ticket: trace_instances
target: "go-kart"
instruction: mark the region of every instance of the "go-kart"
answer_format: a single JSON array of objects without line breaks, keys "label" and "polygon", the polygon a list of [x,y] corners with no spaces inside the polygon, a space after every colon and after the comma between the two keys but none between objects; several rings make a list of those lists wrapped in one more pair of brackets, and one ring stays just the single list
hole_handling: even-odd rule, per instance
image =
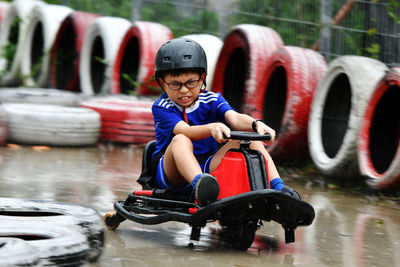
[{"label": "go-kart", "polygon": [[[143,190],[131,192],[125,201],[117,201],[114,205],[115,213],[107,213],[104,217],[105,226],[111,230],[116,229],[120,223],[127,219],[142,224],[152,225],[172,221],[186,223],[192,227],[190,238],[192,240],[199,241],[201,230],[208,222],[218,221],[222,227],[220,234],[220,239],[233,249],[246,250],[250,247],[255,237],[255,233],[260,227],[263,221],[274,221],[282,225],[285,232],[285,243],[295,242],[294,233],[296,227],[310,225],[313,221],[315,214],[313,207],[309,204],[279,191],[269,189],[269,183],[267,175],[267,162],[259,151],[250,149],[251,140],[270,140],[270,135],[258,135],[257,133],[232,131],[230,139],[240,140],[240,149],[230,149],[223,158],[220,164],[212,174],[216,177],[220,187],[220,191],[216,201],[206,206],[200,206],[189,196],[179,195],[168,190],[153,188],[148,189],[148,185],[143,186]],[[155,148],[155,141],[151,141],[145,145],[143,156],[142,168],[147,169],[152,154]]]}]

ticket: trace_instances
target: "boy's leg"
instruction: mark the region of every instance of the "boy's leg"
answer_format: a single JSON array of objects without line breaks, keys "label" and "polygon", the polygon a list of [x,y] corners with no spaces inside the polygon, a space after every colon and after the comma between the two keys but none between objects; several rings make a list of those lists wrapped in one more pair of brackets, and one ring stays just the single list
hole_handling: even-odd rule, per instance
[{"label": "boy's leg", "polygon": [[180,187],[184,186],[188,183],[192,185],[194,190],[195,198],[200,206],[206,205],[216,200],[219,192],[219,186],[217,180],[212,176],[208,174],[203,174],[199,164],[193,153],[193,148],[192,141],[184,135],[176,135],[169,145],[164,155],[164,159],[163,163],[165,175],[167,176],[168,183],[172,186],[176,187]]},{"label": "boy's leg", "polygon": [[177,187],[181,187],[188,183],[190,184],[197,174],[203,174],[200,166],[193,153],[193,146],[192,142],[189,138],[184,135],[176,135],[172,140],[167,149],[164,155],[164,170],[167,177],[168,183],[172,186]]}]

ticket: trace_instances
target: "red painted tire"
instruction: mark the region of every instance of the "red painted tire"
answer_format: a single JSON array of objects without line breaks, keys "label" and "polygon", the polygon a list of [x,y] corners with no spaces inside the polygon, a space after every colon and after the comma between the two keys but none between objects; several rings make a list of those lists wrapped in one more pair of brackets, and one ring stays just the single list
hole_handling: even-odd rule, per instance
[{"label": "red painted tire", "polygon": [[5,111],[1,105],[0,106],[0,145],[5,145],[7,138],[7,116]]},{"label": "red painted tire", "polygon": [[140,100],[134,97],[126,97],[122,98],[111,98],[95,99],[84,102],[82,102],[80,106],[92,109],[99,113],[101,117],[101,134],[100,139],[107,141],[130,143],[145,143],[155,138],[155,132],[153,118],[151,108],[154,101],[150,99]]},{"label": "red painted tire", "polygon": [[330,62],[329,66],[315,93],[311,107],[308,128],[308,135],[309,149],[312,160],[321,173],[340,179],[360,177],[360,172],[358,164],[357,147],[357,140],[359,137],[359,132],[368,101],[376,85],[388,69],[385,64],[377,60],[369,58],[357,56],[341,56]]},{"label": "red painted tire", "polygon": [[[215,69],[218,71],[214,74],[213,83],[213,92],[221,92],[230,104],[237,110],[247,113],[251,111],[252,103],[259,98],[258,92],[260,85],[260,81],[263,77],[267,58],[277,49],[283,46],[283,41],[277,32],[270,28],[257,25],[243,24],[234,27],[225,39]],[[246,109],[243,108],[243,103],[246,103]]]},{"label": "red painted tire", "polygon": [[[161,45],[165,42],[173,38],[173,35],[169,28],[161,24],[150,22],[144,22],[138,21],[132,25],[123,38],[116,57],[112,76],[111,92],[115,94],[123,93],[124,94],[129,94],[129,91],[134,91],[142,95],[159,94],[160,92],[153,89],[159,87],[155,80],[151,80],[154,74],[154,65],[156,53]],[[129,75],[132,80],[140,84],[140,87],[135,87],[123,76]]]},{"label": "red painted tire", "polygon": [[89,26],[99,15],[79,11],[75,11],[64,19],[61,24],[56,35],[53,47],[50,53],[50,65],[51,87],[61,89],[76,91],[80,91],[79,78],[79,65],[84,36]]},{"label": "red painted tire", "polygon": [[358,141],[358,155],[361,174],[367,178],[367,184],[371,187],[380,190],[392,190],[400,188],[400,107],[399,103],[400,97],[400,67],[392,69],[384,76],[375,89],[367,105]]},{"label": "red painted tire", "polygon": [[45,4],[41,5],[38,5],[32,9],[27,18],[28,18],[24,48],[21,63],[21,74],[26,77],[22,83],[26,85],[46,88],[49,84],[50,56],[49,50],[50,51],[53,45],[56,34],[63,20],[73,12],[71,8],[59,5],[49,5]]},{"label": "red painted tire", "polygon": [[318,53],[312,50],[298,47],[285,46],[275,51],[267,61],[264,74],[257,92],[258,96],[247,108],[247,103],[245,103],[246,110],[255,118],[263,118],[264,122],[277,131],[277,137],[274,143],[271,144],[268,149],[272,156],[283,159],[300,159],[308,156],[307,131],[308,120],[312,98],[319,82],[327,68],[327,65],[323,57]]},{"label": "red painted tire", "polygon": [[82,93],[89,95],[98,94],[109,94],[111,91],[112,77],[116,56],[122,40],[131,25],[130,21],[122,18],[114,17],[99,17],[90,25],[85,34],[79,65],[80,85]]}]

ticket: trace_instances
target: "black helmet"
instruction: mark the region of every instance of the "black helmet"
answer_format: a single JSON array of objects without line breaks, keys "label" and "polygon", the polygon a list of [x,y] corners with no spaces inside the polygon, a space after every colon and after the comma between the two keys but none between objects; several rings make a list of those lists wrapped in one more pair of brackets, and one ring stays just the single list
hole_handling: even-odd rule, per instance
[{"label": "black helmet", "polygon": [[207,73],[207,60],[206,55],[202,47],[196,42],[190,39],[182,38],[179,38],[168,41],[161,46],[157,53],[155,61],[155,76],[157,77],[159,72],[171,70],[200,69],[204,70],[205,73]]}]

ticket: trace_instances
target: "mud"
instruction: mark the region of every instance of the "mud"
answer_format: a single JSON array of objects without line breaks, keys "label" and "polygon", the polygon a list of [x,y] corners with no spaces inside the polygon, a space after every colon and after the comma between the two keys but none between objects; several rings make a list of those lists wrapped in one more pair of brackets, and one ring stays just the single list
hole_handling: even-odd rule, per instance
[{"label": "mud", "polygon": [[[283,177],[288,185],[296,189],[301,195],[303,199],[314,206],[316,213],[314,223],[308,227],[301,227],[296,230],[296,243],[285,245],[282,227],[274,222],[265,222],[262,228],[258,231],[252,247],[246,252],[232,251],[220,244],[217,234],[219,228],[218,223],[211,223],[203,229],[200,241],[189,245],[190,228],[184,224],[172,222],[153,226],[142,225],[127,221],[123,222],[116,231],[107,231],[103,254],[97,263],[92,263],[87,266],[188,266],[192,264],[198,266],[383,266],[400,266],[400,204],[395,201],[377,199],[365,194],[356,194],[351,191],[336,189],[327,189],[318,182],[306,182],[300,177],[287,179]],[[140,172],[143,146],[117,146],[103,143],[97,147],[85,148],[56,148],[19,146],[0,147],[0,196],[54,200],[80,204],[94,208],[101,214],[111,211],[115,201],[123,199],[133,190],[141,188],[136,182]]]}]

